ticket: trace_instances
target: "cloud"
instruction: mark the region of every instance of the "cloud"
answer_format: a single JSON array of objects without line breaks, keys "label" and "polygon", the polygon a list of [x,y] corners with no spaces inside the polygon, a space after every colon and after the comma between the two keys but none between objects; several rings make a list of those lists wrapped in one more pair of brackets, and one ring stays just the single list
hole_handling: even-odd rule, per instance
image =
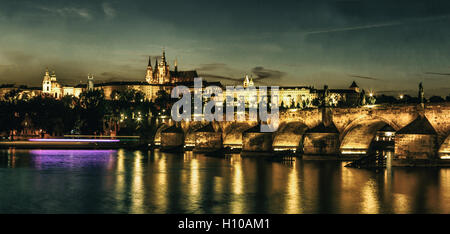
[{"label": "cloud", "polygon": [[339,28],[335,28],[320,30],[306,32],[305,35],[309,35],[326,33],[343,32],[352,31],[381,28],[397,26],[407,24],[424,22],[441,20],[448,19],[450,15],[439,15],[437,16],[426,17],[410,18],[404,19],[397,21],[382,23],[371,24],[355,26],[343,27]]},{"label": "cloud", "polygon": [[351,77],[363,79],[372,80],[378,80],[376,81],[382,80],[382,79],[371,77],[366,76],[354,75],[348,75]]},{"label": "cloud", "polygon": [[116,15],[116,10],[108,3],[106,2],[102,4],[102,8],[104,13],[106,17],[106,18],[111,19],[115,17]]},{"label": "cloud", "polygon": [[265,67],[257,66],[259,67],[255,67],[252,69],[252,73],[256,75],[257,77],[252,79],[255,80],[255,81],[265,79],[281,79],[284,75],[285,77],[286,73],[281,71],[268,69],[264,68]]},{"label": "cloud", "polygon": [[432,72],[425,72],[425,74],[434,75],[446,76],[450,76],[450,73],[446,73]]},{"label": "cloud", "polygon": [[384,23],[367,25],[348,27],[339,28],[329,29],[323,30],[311,31],[304,33],[307,35],[320,34],[325,33],[342,32],[360,30],[369,29],[386,27],[395,26],[403,24],[402,22],[395,22],[391,23]]},{"label": "cloud", "polygon": [[54,14],[58,15],[62,17],[72,16],[73,17],[78,17],[82,18],[86,20],[91,20],[92,18],[92,16],[88,9],[72,7],[55,8],[51,8],[43,6],[39,6],[38,9]]},{"label": "cloud", "polygon": [[227,80],[232,81],[239,82],[244,79],[242,78],[235,78],[221,75],[211,74],[203,73],[198,75],[201,76],[199,77],[206,78],[219,79],[223,80]]},{"label": "cloud", "polygon": [[103,72],[99,74],[99,76],[100,80],[107,81],[107,82],[112,81],[118,81],[127,80],[126,77],[118,73],[112,72]]},{"label": "cloud", "polygon": [[[225,64],[219,63],[212,63],[210,64],[203,64],[197,69],[199,72],[199,76],[203,78],[219,80],[231,81],[236,84],[240,84],[244,81],[245,75],[244,77],[244,72],[235,72],[232,74],[242,74],[242,76],[238,75],[238,79],[232,75],[226,75],[233,69],[229,67]],[[268,79],[281,79],[286,73],[276,70],[267,69],[261,66],[257,66],[252,69],[251,72],[254,76],[252,78],[255,83],[259,83],[267,85],[261,80]]]}]

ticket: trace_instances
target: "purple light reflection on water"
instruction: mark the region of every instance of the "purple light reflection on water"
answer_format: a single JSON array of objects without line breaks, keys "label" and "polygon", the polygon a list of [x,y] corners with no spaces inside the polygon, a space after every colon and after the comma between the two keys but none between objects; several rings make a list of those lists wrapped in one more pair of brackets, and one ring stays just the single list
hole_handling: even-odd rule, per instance
[{"label": "purple light reflection on water", "polygon": [[117,155],[117,150],[30,150],[30,154],[33,156],[33,160],[36,168],[40,169],[57,168],[72,168],[95,167],[103,167],[110,168],[113,164],[115,160],[114,155]]},{"label": "purple light reflection on water", "polygon": [[29,141],[42,142],[120,142],[120,140],[112,139],[60,139],[54,138],[56,139],[29,139]]}]

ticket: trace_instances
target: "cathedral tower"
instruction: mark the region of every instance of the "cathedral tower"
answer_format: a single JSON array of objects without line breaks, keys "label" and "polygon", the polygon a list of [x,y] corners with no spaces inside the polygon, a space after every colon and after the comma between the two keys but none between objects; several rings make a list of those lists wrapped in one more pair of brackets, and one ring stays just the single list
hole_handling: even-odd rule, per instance
[{"label": "cathedral tower", "polygon": [[151,84],[153,80],[153,71],[151,63],[151,57],[149,56],[148,66],[147,68],[146,77],[146,81]]},{"label": "cathedral tower", "polygon": [[161,84],[168,83],[170,82],[169,73],[169,66],[167,63],[165,55],[165,50],[163,50],[162,59],[161,57],[162,61],[159,63],[158,68],[158,83]]}]

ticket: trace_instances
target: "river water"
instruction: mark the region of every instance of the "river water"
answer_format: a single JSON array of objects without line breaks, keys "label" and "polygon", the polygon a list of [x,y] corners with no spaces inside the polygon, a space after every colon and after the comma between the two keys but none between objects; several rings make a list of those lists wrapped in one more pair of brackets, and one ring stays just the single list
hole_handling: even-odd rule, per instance
[{"label": "river water", "polygon": [[450,213],[450,169],[426,168],[390,168],[378,171],[361,169],[345,168],[346,162],[326,161],[303,161],[299,159],[293,162],[270,162],[260,158],[243,158],[238,155],[233,155],[228,158],[211,158],[189,152],[177,155],[157,152],[114,150],[25,150],[12,149],[0,151],[0,213],[198,213],[353,213]]}]

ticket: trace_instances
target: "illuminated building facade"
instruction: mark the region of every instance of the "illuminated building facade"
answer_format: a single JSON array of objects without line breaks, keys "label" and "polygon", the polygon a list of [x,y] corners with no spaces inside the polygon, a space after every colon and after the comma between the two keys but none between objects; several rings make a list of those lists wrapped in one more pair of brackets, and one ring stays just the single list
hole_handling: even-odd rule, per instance
[{"label": "illuminated building facade", "polygon": [[[73,86],[60,84],[57,80],[55,70],[51,74],[47,68],[43,77],[41,93],[39,93],[34,90],[25,89],[20,92],[27,92],[32,96],[43,94],[51,96],[57,99],[70,95],[78,98],[82,92],[88,90],[103,89],[106,99],[114,99],[113,95],[115,93],[130,89],[142,92],[146,100],[155,100],[159,91],[162,90],[170,94],[172,89],[177,85],[183,85],[189,88],[193,93],[194,83],[194,78],[198,77],[196,70],[179,71],[177,61],[174,62],[174,69],[170,71],[170,66],[167,61],[165,52],[164,50],[160,61],[156,60],[153,67],[150,58],[149,59],[144,81],[122,81],[106,82],[94,84],[94,76],[89,74],[87,78],[87,82]],[[278,105],[284,108],[297,108],[301,109],[318,106],[317,100],[322,98],[325,90],[319,90],[309,86],[280,86],[279,90]],[[202,87],[214,85],[223,89],[223,96],[233,96],[233,105],[238,106],[241,98],[244,98],[246,107],[250,107],[251,102],[254,108],[261,100],[260,88],[255,85],[252,78],[246,75],[243,82],[243,90],[234,90],[234,94],[228,93],[225,88],[220,82],[211,82],[203,81]],[[360,94],[359,88],[355,82],[347,89],[328,89],[328,106],[339,106],[340,102],[349,107],[359,102]],[[0,93],[3,93],[2,97],[14,87],[0,87]],[[268,91],[268,98],[272,95],[269,87]],[[226,100],[219,101],[216,97],[215,100],[222,102]]]}]

